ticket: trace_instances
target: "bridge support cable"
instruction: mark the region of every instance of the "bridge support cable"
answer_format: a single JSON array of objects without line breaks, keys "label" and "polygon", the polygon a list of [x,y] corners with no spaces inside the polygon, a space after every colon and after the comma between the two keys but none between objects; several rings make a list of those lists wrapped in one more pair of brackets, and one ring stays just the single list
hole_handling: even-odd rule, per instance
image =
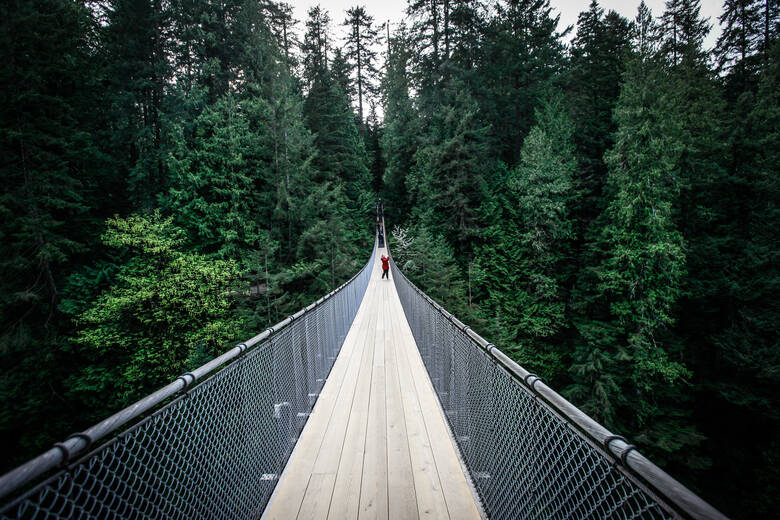
[{"label": "bridge support cable", "polygon": [[671,518],[726,519],[723,515],[647,459],[622,437],[614,435],[547,386],[539,377],[528,372],[434,301],[410,282],[391,259],[392,276],[403,308],[424,363],[487,515],[492,519],[633,518]]},{"label": "bridge support cable", "polygon": [[376,243],[370,259],[358,274],[328,295],[197,369],[180,376],[170,384],[81,433],[75,434],[32,460],[0,477],[0,518],[256,518],[260,517],[320,392],[366,292],[376,254]]}]

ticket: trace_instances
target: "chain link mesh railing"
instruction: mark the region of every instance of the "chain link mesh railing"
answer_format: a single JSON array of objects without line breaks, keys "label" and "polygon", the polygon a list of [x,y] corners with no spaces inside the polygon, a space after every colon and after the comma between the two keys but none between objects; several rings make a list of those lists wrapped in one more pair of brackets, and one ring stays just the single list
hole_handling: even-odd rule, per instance
[{"label": "chain link mesh railing", "polygon": [[421,355],[462,456],[487,515],[492,519],[553,519],[726,518],[650,462],[621,437],[613,435],[475,333],[414,286],[393,263],[393,277],[401,302]]},{"label": "chain link mesh railing", "polygon": [[[76,435],[14,471],[0,477],[0,498],[32,482],[35,476],[61,465],[55,474],[0,509],[1,519],[100,518],[220,518],[231,519],[260,517],[337,356],[366,291],[377,248],[360,274],[332,293],[196,371],[183,375],[165,388],[82,433]],[[88,454],[88,445],[172,396],[172,400]],[[221,370],[194,386],[195,381],[223,366]],[[68,460],[78,452],[87,453],[76,460]]]}]

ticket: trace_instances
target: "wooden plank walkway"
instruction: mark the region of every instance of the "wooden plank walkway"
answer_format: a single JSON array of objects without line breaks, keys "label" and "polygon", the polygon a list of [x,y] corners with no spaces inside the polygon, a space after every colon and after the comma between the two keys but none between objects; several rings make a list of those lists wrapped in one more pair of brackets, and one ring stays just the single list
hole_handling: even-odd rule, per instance
[{"label": "wooden plank walkway", "polygon": [[406,519],[429,518],[480,519],[480,514],[459,461],[439,404],[409,328],[393,282],[381,279],[380,256],[387,251],[380,249],[364,299],[333,368],[263,517],[267,519]]}]

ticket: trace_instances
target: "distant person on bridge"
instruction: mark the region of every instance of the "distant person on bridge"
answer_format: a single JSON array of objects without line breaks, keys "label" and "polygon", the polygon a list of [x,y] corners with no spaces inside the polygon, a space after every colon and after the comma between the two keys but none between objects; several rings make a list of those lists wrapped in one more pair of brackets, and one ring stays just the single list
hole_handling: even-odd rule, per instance
[{"label": "distant person on bridge", "polygon": [[384,254],[381,258],[382,264],[382,268],[383,272],[382,277],[383,279],[386,278],[389,280],[389,256],[385,257]]}]

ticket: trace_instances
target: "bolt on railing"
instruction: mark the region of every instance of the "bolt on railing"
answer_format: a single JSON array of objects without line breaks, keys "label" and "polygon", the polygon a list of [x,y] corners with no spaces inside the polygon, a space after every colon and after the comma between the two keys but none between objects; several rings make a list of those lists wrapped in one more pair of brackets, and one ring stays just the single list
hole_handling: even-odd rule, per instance
[{"label": "bolt on railing", "polygon": [[[307,307],[197,369],[180,376],[170,384],[94,426],[65,440],[46,452],[0,478],[0,519],[74,518],[256,518],[260,517],[331,369],[365,294],[376,252],[376,243],[369,261],[352,279]],[[156,411],[117,434],[120,428],[151,410]],[[53,470],[53,474],[40,483],[35,481]],[[92,446],[110,437],[108,441],[91,450]]]},{"label": "bolt on railing", "polygon": [[539,377],[527,371],[460,321],[411,283],[391,260],[394,281],[409,325],[452,432],[487,515],[492,519],[589,519],[668,518],[725,519],[723,515],[647,459],[622,437],[614,435],[547,386]]}]

